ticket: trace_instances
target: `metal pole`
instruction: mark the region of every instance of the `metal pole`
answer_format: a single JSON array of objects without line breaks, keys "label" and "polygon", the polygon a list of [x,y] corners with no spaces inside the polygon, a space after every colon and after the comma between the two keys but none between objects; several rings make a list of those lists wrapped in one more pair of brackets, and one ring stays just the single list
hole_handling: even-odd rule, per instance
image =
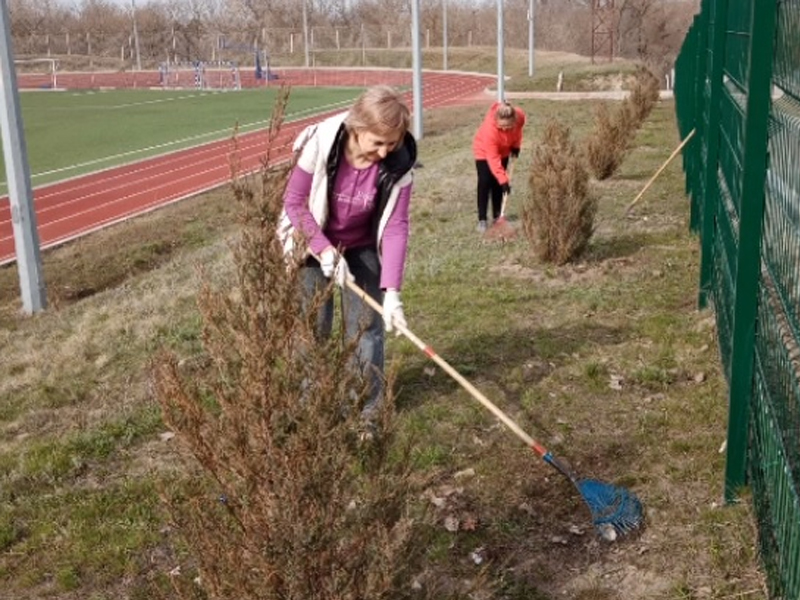
[{"label": "metal pole", "polygon": [[498,101],[504,101],[505,96],[504,91],[504,38],[503,27],[504,23],[503,6],[503,0],[497,0],[497,93]]},{"label": "metal pole", "polygon": [[307,0],[303,0],[302,5],[303,32],[304,36],[305,67],[307,68],[310,66],[309,47],[308,17],[307,14]]},{"label": "metal pole", "polygon": [[15,71],[11,38],[11,32],[6,0],[0,0],[0,128],[9,194],[12,225],[23,307],[24,311],[29,314],[43,310],[46,306],[46,299],[35,211],[33,207],[33,196]]},{"label": "metal pole", "polygon": [[442,0],[443,10],[443,70],[448,71],[448,36],[447,13],[447,0]]},{"label": "metal pole", "polygon": [[136,57],[137,71],[142,71],[139,39],[137,25],[135,0],[131,0],[132,13],[133,29],[134,42],[135,46]]},{"label": "metal pole", "polygon": [[[769,0],[752,4],[750,19],[749,51],[750,69],[746,90],[746,110],[744,119],[740,187],[743,200],[739,209],[738,240],[732,304],[730,342],[730,374],[726,464],[725,475],[725,498],[728,503],[737,501],[748,478],[748,459],[754,460],[749,451],[751,410],[755,410],[753,394],[757,377],[754,371],[760,289],[763,221],[765,208],[764,185],[767,175],[772,80],[780,0]],[[722,192],[716,198],[709,193],[704,201],[722,203]],[[723,120],[719,128],[727,131],[727,124]],[[720,156],[718,162],[722,166],[724,158]]]},{"label": "metal pole", "polygon": [[534,13],[535,0],[530,0],[529,4],[528,19],[529,54],[528,61],[528,73],[529,77],[533,77],[535,68],[534,65]]},{"label": "metal pole", "polygon": [[423,136],[422,103],[421,45],[420,34],[420,0],[412,0],[412,51],[413,73],[413,121],[414,129],[413,133],[417,140],[421,140]]}]

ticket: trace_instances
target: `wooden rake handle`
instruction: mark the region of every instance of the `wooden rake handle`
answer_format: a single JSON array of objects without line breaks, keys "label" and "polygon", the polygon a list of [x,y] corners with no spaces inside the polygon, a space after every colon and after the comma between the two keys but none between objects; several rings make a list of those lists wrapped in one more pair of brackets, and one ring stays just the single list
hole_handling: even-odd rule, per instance
[{"label": "wooden rake handle", "polygon": [[[520,159],[514,159],[513,157],[509,157],[509,166],[507,172],[510,185],[512,175],[513,175],[514,168],[515,162]],[[509,193],[504,193],[502,199],[500,217],[504,217],[506,211],[508,200]]]},{"label": "wooden rake handle", "polygon": [[[394,322],[394,327],[439,366],[471,395],[482,404],[527,445],[543,458],[548,454],[548,450],[537,442],[523,430],[509,417],[494,404],[430,347],[421,340],[406,327]],[[379,314],[383,316],[383,309],[379,304],[354,282],[347,280],[347,287]]]},{"label": "wooden rake handle", "polygon": [[647,183],[632,202],[626,207],[625,211],[626,215],[634,207],[660,174],[661,174],[672,161],[688,143],[694,135],[696,130],[692,129],[686,137],[677,147],[663,164],[656,172]]}]

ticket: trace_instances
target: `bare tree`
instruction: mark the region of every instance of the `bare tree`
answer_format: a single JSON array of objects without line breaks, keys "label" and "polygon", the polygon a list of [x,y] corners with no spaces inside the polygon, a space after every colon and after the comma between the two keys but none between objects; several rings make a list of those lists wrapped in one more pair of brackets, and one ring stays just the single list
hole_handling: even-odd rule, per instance
[{"label": "bare tree", "polygon": [[[164,59],[167,53],[208,60],[217,54],[219,39],[239,48],[289,48],[291,41],[302,43],[302,0],[169,0],[137,0],[137,22],[143,59],[151,65]],[[55,0],[9,0],[15,47],[20,54],[40,55],[48,51],[52,38],[59,38],[61,54],[93,54],[119,58],[120,48],[130,46],[132,23],[129,0],[77,0],[78,4],[68,7]],[[410,43],[410,0],[307,0],[308,23],[315,31],[317,49],[330,49],[341,40],[342,47],[360,46],[364,38],[368,47],[404,46]],[[617,0],[616,38],[618,55],[643,61],[659,76],[670,67],[698,7],[699,0]],[[497,39],[497,0],[421,0],[420,15],[423,34],[433,47],[442,45],[443,2],[447,1],[448,39],[450,46],[494,46]],[[535,40],[537,48],[589,55],[591,51],[592,14],[590,0],[536,0]],[[505,0],[505,42],[508,48],[528,48],[528,11],[531,0]]]},{"label": "bare tree", "polygon": [[618,16],[616,22],[617,51],[620,56],[635,58],[649,66],[660,75],[671,66],[676,56],[685,34],[698,7],[698,0],[676,0],[672,2],[664,2],[660,0],[624,0],[618,7]]}]

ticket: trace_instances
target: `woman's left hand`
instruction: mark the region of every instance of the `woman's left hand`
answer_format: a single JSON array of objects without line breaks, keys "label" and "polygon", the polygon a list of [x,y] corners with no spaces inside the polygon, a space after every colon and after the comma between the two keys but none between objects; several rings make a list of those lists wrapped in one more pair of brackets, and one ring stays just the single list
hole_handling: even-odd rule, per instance
[{"label": "woman's left hand", "polygon": [[[404,315],[402,302],[398,291],[393,289],[387,289],[384,294],[383,307],[383,316],[386,332],[392,332],[396,325],[406,329],[407,325]],[[395,335],[399,335],[402,333],[398,330]]]}]

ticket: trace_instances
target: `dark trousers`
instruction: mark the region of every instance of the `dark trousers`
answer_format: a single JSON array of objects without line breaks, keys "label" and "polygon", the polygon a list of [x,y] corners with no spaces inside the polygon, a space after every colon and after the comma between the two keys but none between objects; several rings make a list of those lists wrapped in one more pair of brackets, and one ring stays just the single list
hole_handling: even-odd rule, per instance
[{"label": "dark trousers", "polygon": [[[381,316],[348,288],[341,291],[342,315],[346,338],[350,340],[357,336],[362,325],[366,327],[358,343],[356,368],[360,369],[361,373],[370,380],[370,394],[362,414],[369,419],[376,411],[382,398],[384,377],[384,324]],[[356,284],[378,303],[382,303],[382,293],[380,289],[380,263],[375,248],[365,247],[346,250],[344,256]],[[309,298],[329,284],[330,280],[324,277],[318,261],[310,257],[303,268],[301,277],[305,296]],[[334,313],[333,297],[320,309],[316,323],[317,335],[323,337],[331,336]]]},{"label": "dark trousers", "polygon": [[[491,196],[493,218],[497,219],[500,215],[502,207],[502,189],[500,184],[492,173],[487,160],[476,160],[477,180],[477,197],[478,221],[487,221],[487,216],[489,199]],[[507,157],[501,160],[503,167],[507,168],[509,159]]]}]

